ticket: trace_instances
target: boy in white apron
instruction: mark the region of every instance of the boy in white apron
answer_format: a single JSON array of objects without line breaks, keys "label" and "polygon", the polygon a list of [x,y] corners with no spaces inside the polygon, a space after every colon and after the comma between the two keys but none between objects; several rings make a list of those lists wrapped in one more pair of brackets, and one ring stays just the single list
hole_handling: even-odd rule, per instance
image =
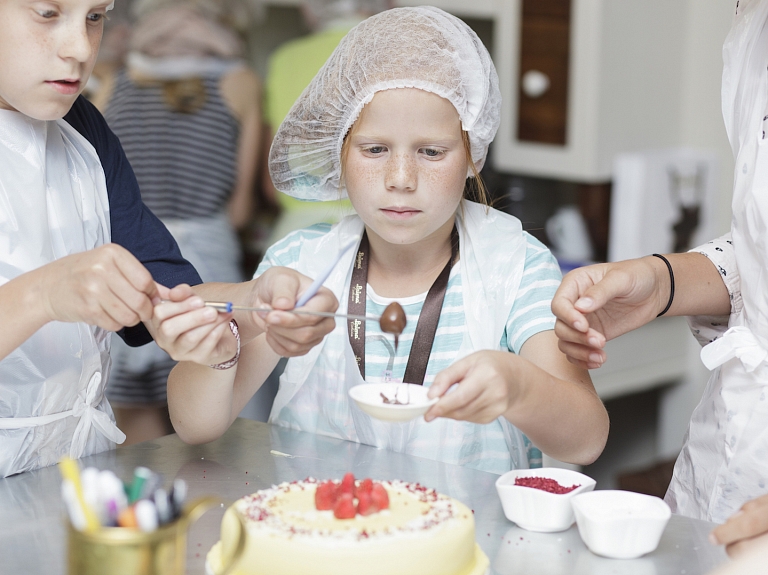
[{"label": "boy in white apron", "polygon": [[91,72],[101,37],[102,21],[110,3],[87,0],[67,0],[54,4],[7,0],[0,3],[0,259],[0,316],[3,328],[0,337],[0,477],[56,463],[65,453],[75,457],[106,450],[122,440],[103,392],[109,368],[109,331],[118,331],[134,345],[148,341],[150,335],[139,322],[151,319],[154,303],[168,290],[159,283],[200,282],[196,272],[182,257],[166,230],[143,208],[133,176],[117,142],[98,113],[79,96]]},{"label": "boy in white apron", "polygon": [[[110,331],[117,331],[131,345],[142,345],[152,339],[143,321],[150,326],[155,303],[173,296],[166,286],[200,283],[198,273],[182,257],[170,233],[142,204],[137,183],[117,140],[95,108],[79,96],[92,71],[109,2],[96,0],[60,0],[55,3],[1,0],[0,11],[0,326],[0,477],[53,464],[66,454],[76,458],[108,449],[123,440],[104,394],[109,368]],[[224,350],[234,350],[234,335],[226,336]],[[198,296],[184,304],[202,309],[202,300]],[[229,318],[213,315],[211,321],[228,323]]]}]

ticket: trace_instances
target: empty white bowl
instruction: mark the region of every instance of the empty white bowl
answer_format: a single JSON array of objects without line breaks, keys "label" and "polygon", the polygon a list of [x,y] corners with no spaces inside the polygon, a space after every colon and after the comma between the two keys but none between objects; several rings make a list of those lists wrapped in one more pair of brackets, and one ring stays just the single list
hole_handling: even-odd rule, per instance
[{"label": "empty white bowl", "polygon": [[[438,402],[438,398],[429,399],[427,395],[428,389],[420,385],[401,383],[367,383],[352,387],[349,391],[350,396],[362,411],[375,418],[386,421],[395,422],[409,421],[426,413],[431,406]],[[390,400],[395,399],[407,404],[403,405],[389,404],[385,403],[382,394]]]},{"label": "empty white bowl", "polygon": [[627,491],[607,490],[582,494],[573,498],[572,503],[580,535],[585,544],[594,553],[608,558],[627,559],[636,558],[655,550],[671,514],[669,507],[661,498]]},{"label": "empty white bowl", "polygon": [[[567,530],[575,521],[571,501],[574,496],[593,490],[596,483],[592,478],[575,471],[557,468],[542,468],[540,469],[514,470],[502,475],[495,483],[506,517],[525,530],[540,532],[554,532]],[[571,492],[563,494],[552,493],[535,488],[514,485],[517,477],[543,477],[555,480],[564,487],[579,486]]]}]

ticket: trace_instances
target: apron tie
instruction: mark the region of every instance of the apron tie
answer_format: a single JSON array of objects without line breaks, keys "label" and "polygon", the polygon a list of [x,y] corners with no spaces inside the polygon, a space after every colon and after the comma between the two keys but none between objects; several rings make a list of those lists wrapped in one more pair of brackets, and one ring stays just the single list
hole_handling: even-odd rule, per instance
[{"label": "apron tie", "polygon": [[713,370],[734,358],[738,358],[743,365],[744,369],[747,373],[752,373],[768,358],[768,352],[760,343],[748,327],[737,326],[727,330],[722,337],[715,340],[703,348],[701,352],[701,360],[709,370]]},{"label": "apron tie", "polygon": [[59,413],[21,418],[0,418],[0,429],[17,429],[41,426],[72,416],[80,419],[75,429],[70,449],[70,456],[76,460],[83,456],[91,427],[95,426],[105,437],[118,444],[124,443],[126,437],[104,411],[98,410],[96,406],[102,377],[99,371],[92,375],[86,388],[78,393],[72,409]]},{"label": "apron tie", "polygon": [[70,457],[77,460],[83,455],[91,427],[95,426],[105,437],[118,444],[124,443],[126,436],[109,417],[106,413],[97,409],[95,405],[97,401],[102,377],[100,372],[96,372],[92,376],[85,390],[81,390],[78,394],[72,410],[72,415],[80,419],[75,429],[70,448]]}]

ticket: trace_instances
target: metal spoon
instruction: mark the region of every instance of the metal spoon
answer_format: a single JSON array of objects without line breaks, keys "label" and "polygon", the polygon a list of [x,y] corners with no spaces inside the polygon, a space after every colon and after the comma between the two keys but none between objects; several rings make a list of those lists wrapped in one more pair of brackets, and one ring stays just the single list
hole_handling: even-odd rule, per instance
[{"label": "metal spoon", "polygon": [[230,302],[218,302],[206,301],[204,305],[214,308],[221,312],[229,313],[235,311],[267,312],[276,311],[286,312],[305,315],[312,315],[324,317],[335,317],[365,321],[372,321],[379,322],[381,318],[376,316],[365,316],[349,314],[342,314],[336,313],[294,309],[286,310],[276,310],[271,308],[259,307],[251,307],[235,305]]}]

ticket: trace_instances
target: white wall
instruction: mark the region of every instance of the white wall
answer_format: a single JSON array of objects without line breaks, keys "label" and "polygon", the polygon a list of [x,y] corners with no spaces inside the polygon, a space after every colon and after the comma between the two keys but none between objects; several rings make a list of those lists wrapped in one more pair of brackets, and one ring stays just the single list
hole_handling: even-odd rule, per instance
[{"label": "white wall", "polygon": [[720,172],[719,201],[716,212],[716,225],[719,234],[730,230],[732,178],[734,162],[722,119],[720,92],[722,68],[722,45],[731,25],[736,0],[687,0],[689,16],[687,21],[688,27],[683,33],[687,36],[682,92],[682,105],[679,112],[681,119],[681,137],[683,145],[699,148],[709,148],[716,151],[720,159]]}]

